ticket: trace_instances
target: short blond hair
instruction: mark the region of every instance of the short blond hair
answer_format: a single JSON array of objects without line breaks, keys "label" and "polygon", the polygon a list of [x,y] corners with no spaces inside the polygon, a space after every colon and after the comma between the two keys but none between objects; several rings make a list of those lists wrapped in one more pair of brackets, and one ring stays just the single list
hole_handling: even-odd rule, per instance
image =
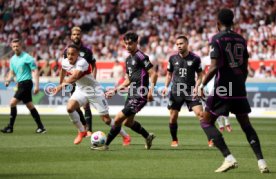
[{"label": "short blond hair", "polygon": [[73,27],[71,30],[71,32],[76,31],[77,31],[81,32],[81,28],[77,26]]},{"label": "short blond hair", "polygon": [[16,38],[12,40],[11,43],[21,43],[21,40],[17,38]]}]

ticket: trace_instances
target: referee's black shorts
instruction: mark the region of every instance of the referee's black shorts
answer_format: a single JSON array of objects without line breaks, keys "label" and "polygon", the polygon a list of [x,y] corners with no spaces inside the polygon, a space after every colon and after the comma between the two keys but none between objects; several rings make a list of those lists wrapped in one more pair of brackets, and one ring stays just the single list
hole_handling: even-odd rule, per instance
[{"label": "referee's black shorts", "polygon": [[19,82],[18,83],[17,90],[14,96],[14,98],[19,99],[17,100],[23,101],[24,105],[25,104],[32,101],[32,92],[33,84],[32,80],[27,80]]}]

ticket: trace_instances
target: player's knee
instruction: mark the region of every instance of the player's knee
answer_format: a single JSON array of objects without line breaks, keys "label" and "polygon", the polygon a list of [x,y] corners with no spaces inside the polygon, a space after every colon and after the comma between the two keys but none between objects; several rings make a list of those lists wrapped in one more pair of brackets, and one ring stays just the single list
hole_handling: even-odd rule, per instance
[{"label": "player's knee", "polygon": [[34,106],[31,102],[29,103],[27,103],[26,106],[29,110],[31,110],[35,107]]},{"label": "player's knee", "polygon": [[198,119],[201,119],[203,117],[203,113],[200,111],[195,111],[195,114]]},{"label": "player's knee", "polygon": [[16,107],[17,103],[17,101],[13,98],[10,102],[10,106],[12,107]]},{"label": "player's knee", "polygon": [[69,106],[67,108],[67,112],[70,113],[74,112],[75,110],[74,111],[73,107]]},{"label": "player's knee", "polygon": [[114,123],[115,126],[119,126],[123,124],[122,123],[120,120],[115,120]]},{"label": "player's knee", "polygon": [[176,123],[177,121],[177,117],[175,116],[171,116],[170,119],[170,123]]},{"label": "player's knee", "polygon": [[17,103],[15,101],[11,101],[10,104],[11,107],[16,107]]},{"label": "player's knee", "polygon": [[101,118],[104,123],[108,125],[112,124],[111,123],[111,119],[109,115],[107,114],[105,115],[101,115]]},{"label": "player's knee", "polygon": [[170,116],[170,123],[176,123],[177,121],[178,115],[178,111],[173,111],[175,110],[171,111]]},{"label": "player's knee", "polygon": [[204,111],[200,111],[199,115],[201,120],[202,119],[204,118]]}]

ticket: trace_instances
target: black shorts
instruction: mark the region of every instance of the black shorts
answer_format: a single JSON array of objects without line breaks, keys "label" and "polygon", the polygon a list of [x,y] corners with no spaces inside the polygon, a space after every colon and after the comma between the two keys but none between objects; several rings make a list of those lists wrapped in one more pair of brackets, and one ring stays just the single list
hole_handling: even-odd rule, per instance
[{"label": "black shorts", "polygon": [[19,82],[18,83],[17,90],[14,96],[14,98],[19,99],[17,100],[23,101],[24,105],[25,104],[32,101],[32,92],[33,84],[32,80],[27,80]]},{"label": "black shorts", "polygon": [[220,115],[227,116],[228,116],[230,112],[234,114],[247,114],[251,112],[251,108],[247,99],[248,98],[230,99],[223,99],[216,95],[208,97],[205,110],[211,113],[216,116],[222,116]]},{"label": "black shorts", "polygon": [[141,98],[127,98],[126,103],[125,101],[125,105],[122,111],[123,112],[125,116],[129,116],[134,115],[140,111],[146,104],[147,103],[147,99]]},{"label": "black shorts", "polygon": [[191,96],[186,96],[183,94],[178,95],[175,93],[170,92],[169,97],[169,102],[168,107],[169,111],[171,109],[175,110],[180,111],[183,104],[186,103],[187,107],[188,107],[189,111],[193,111],[192,110],[193,107],[198,105],[202,105],[199,99],[193,99],[193,97]]},{"label": "black shorts", "polygon": [[72,86],[71,92],[70,90],[71,95],[75,92],[76,84],[77,83],[73,83]]}]

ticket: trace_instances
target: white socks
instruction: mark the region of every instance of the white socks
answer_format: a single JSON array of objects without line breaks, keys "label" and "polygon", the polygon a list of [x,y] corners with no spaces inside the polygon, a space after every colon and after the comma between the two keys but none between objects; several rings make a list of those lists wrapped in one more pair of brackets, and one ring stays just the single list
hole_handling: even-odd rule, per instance
[{"label": "white socks", "polygon": [[258,166],[266,166],[267,165],[265,160],[263,159],[259,159],[258,162]]},{"label": "white socks", "polygon": [[225,160],[230,161],[236,161],[236,160],[232,154],[228,155],[226,158],[225,156]]},{"label": "white socks", "polygon": [[71,113],[67,113],[69,114],[69,117],[73,123],[79,131],[80,132],[84,132],[85,130],[85,129],[80,120],[80,118],[79,114],[75,111]]},{"label": "white socks", "polygon": [[230,119],[228,117],[224,117],[225,122],[225,126],[230,125]]},{"label": "white socks", "polygon": [[[124,129],[122,128],[121,127],[120,135],[123,137],[127,137],[128,135]],[[111,125],[111,127],[114,126],[115,121],[113,120],[115,119],[111,119],[110,127]]]},{"label": "white socks", "polygon": [[114,126],[115,122],[114,119],[111,119],[110,125],[111,127]]},{"label": "white socks", "polygon": [[219,128],[224,128],[224,126],[230,125],[230,121],[229,117],[223,116],[219,116],[217,119],[217,121]]},{"label": "white socks", "polygon": [[122,128],[121,127],[120,135],[123,137],[127,137],[128,135],[124,129]]},{"label": "white socks", "polygon": [[217,121],[219,128],[224,128],[224,125],[223,116],[219,116],[217,119]]}]

